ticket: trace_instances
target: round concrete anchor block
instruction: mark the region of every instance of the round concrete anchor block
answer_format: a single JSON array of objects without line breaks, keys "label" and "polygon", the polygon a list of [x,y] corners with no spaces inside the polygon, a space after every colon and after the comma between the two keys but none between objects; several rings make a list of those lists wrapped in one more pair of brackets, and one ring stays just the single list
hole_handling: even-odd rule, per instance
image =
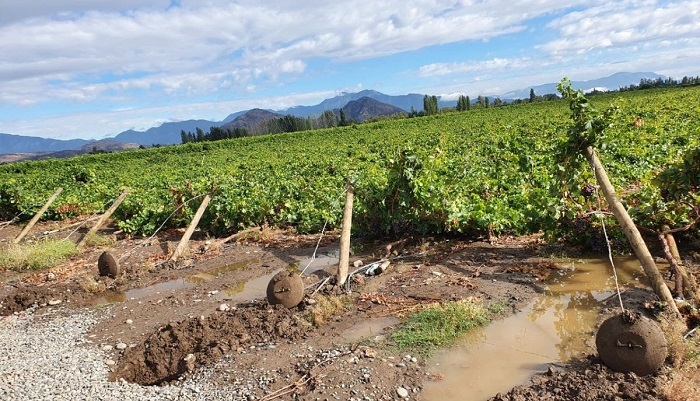
[{"label": "round concrete anchor block", "polygon": [[653,321],[636,313],[626,312],[605,320],[600,327],[596,336],[596,345],[599,356],[606,366],[615,371],[624,373],[633,372],[639,376],[649,375],[662,366],[667,356],[667,343],[661,328]]},{"label": "round concrete anchor block", "polygon": [[98,269],[100,276],[107,276],[111,278],[116,278],[120,273],[120,268],[119,264],[117,260],[109,251],[105,251],[99,256],[98,261]]},{"label": "round concrete anchor block", "polygon": [[267,299],[270,304],[281,304],[287,308],[292,308],[298,305],[303,300],[303,281],[299,275],[289,271],[283,271],[276,274],[270,281],[267,287]]}]

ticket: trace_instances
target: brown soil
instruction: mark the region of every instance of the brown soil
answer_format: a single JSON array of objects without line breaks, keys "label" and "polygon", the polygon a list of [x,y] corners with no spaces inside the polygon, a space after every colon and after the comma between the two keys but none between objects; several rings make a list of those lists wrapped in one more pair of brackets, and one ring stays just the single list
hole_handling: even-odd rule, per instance
[{"label": "brown soil", "polygon": [[[112,377],[149,385],[179,380],[203,367],[211,370],[215,382],[245,386],[254,398],[311,400],[322,399],[397,399],[397,388],[409,389],[411,399],[422,400],[420,389],[424,380],[440,380],[427,374],[423,363],[399,354],[386,343],[391,326],[381,334],[350,341],[344,334],[359,322],[378,317],[402,318],[430,303],[469,298],[510,305],[514,312],[542,290],[541,281],[558,266],[545,257],[555,250],[545,248],[537,237],[499,239],[494,243],[435,238],[404,241],[401,255],[392,254],[392,264],[377,276],[353,275],[349,287],[339,288],[333,285],[334,267],[304,275],[305,299],[292,309],[267,303],[264,286],[255,299],[242,300],[235,298],[243,284],[255,278],[273,274],[281,269],[298,268],[299,261],[312,256],[318,236],[299,236],[276,232],[258,236],[254,240],[231,243],[216,248],[201,232],[192,238],[189,258],[177,264],[166,263],[167,255],[175,246],[183,231],[170,230],[150,240],[128,238],[109,228],[102,233],[117,240],[110,247],[90,247],[60,266],[38,272],[0,272],[0,315],[19,312],[35,304],[39,313],[61,301],[61,307],[104,309],[104,316],[88,335],[92,342],[101,346],[121,344],[110,351],[115,362]],[[531,384],[496,396],[492,400],[664,400],[663,389],[672,369],[666,367],[646,378],[609,371],[594,355],[572,364],[534,377]],[[351,261],[375,262],[385,256],[389,241],[359,245]],[[114,279],[100,276],[96,261],[106,249],[119,259],[121,274]],[[320,305],[309,300],[320,296],[344,298],[345,306],[329,317],[318,317]],[[317,255],[337,249],[337,234],[325,235]],[[71,222],[43,223],[34,232],[53,231]],[[655,298],[649,292],[641,292],[636,306],[642,308]],[[12,239],[19,229],[12,226],[0,231],[0,240]],[[138,294],[128,291],[148,287]],[[324,286],[310,298],[321,282]],[[165,282],[163,287],[150,287]]]}]

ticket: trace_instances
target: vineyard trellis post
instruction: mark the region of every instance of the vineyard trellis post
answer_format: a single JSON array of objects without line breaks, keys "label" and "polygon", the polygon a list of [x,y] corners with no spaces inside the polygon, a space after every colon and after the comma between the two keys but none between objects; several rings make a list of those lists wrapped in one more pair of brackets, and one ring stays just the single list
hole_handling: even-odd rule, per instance
[{"label": "vineyard trellis post", "polygon": [[116,210],[130,192],[130,188],[125,188],[121,195],[116,199],[112,205],[99,219],[90,229],[83,237],[78,244],[78,248],[82,248],[85,244],[89,237],[95,233],[111,216]]},{"label": "vineyard trellis post", "polygon": [[25,227],[22,231],[13,241],[14,244],[18,244],[28,233],[31,229],[39,220],[46,211],[62,192],[64,188],[59,187],[53,195],[49,198],[45,204],[35,215]]},{"label": "vineyard trellis post", "polygon": [[349,181],[347,185],[346,199],[344,208],[342,228],[340,242],[340,251],[338,269],[338,285],[340,286],[344,285],[347,279],[348,273],[350,247],[350,243],[352,220],[352,214],[354,194],[354,185]]},{"label": "vineyard trellis post", "polygon": [[602,164],[596,154],[592,146],[586,146],[583,150],[588,161],[593,168],[597,180],[614,216],[620,225],[651,284],[654,291],[668,306],[672,312],[678,314],[679,310],[669,289],[659,271],[639,231],[619,199],[611,182]]},{"label": "vineyard trellis post", "polygon": [[180,241],[172,255],[170,256],[169,261],[174,262],[181,256],[185,253],[189,240],[194,231],[197,226],[209,203],[211,199],[211,194],[206,194],[203,199],[198,209],[189,226]]}]

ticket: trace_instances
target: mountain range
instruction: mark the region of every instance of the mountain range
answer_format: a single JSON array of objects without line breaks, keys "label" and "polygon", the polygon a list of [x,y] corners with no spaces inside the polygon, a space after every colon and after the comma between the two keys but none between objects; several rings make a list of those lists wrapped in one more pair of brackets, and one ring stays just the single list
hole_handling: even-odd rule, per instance
[{"label": "mountain range", "polygon": [[[424,94],[387,95],[374,90],[364,90],[356,93],[344,92],[313,106],[296,106],[280,111],[255,109],[233,113],[221,121],[193,120],[170,122],[142,131],[128,130],[106,139],[118,142],[130,143],[145,146],[177,144],[181,142],[180,131],[193,132],[198,128],[206,132],[212,127],[239,128],[248,128],[267,119],[291,115],[298,117],[320,116],[326,110],[334,111],[338,116],[339,110],[343,109],[348,119],[360,122],[378,116],[423,109]],[[0,133],[0,154],[19,153],[56,152],[79,149],[86,146],[90,148],[92,141],[83,139],[59,140]],[[634,73],[620,72],[604,78],[586,81],[572,81],[572,87],[586,91],[597,90],[612,90],[639,83],[641,79],[649,79],[666,78],[661,75],[649,72]],[[549,83],[513,91],[499,95],[488,95],[489,98],[499,97],[502,101],[529,98],[531,88],[538,95],[556,93],[556,83]],[[439,107],[452,107],[457,103],[453,100],[439,99]]]}]

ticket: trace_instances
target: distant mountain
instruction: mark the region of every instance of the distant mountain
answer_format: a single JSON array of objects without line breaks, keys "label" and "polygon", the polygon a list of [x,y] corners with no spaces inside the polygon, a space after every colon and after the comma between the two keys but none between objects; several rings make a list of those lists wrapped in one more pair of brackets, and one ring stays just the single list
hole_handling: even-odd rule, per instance
[{"label": "distant mountain", "polygon": [[344,112],[348,120],[363,122],[374,117],[395,115],[396,114],[407,113],[404,109],[385,103],[381,102],[369,97],[362,97],[362,98],[348,102],[345,106],[341,108]]},{"label": "distant mountain", "polygon": [[[624,72],[620,72],[607,77],[585,81],[572,81],[572,87],[576,90],[580,89],[585,92],[589,92],[595,90],[604,91],[615,90],[633,84],[639,84],[641,79],[655,79],[660,78],[665,79],[665,76],[650,72],[638,72],[634,73]],[[556,87],[558,83],[548,83],[517,90],[506,93],[498,96],[503,100],[510,99],[528,99],[532,88],[537,96],[548,94],[558,94]]]},{"label": "distant mountain", "polygon": [[92,152],[100,151],[105,152],[113,152],[127,150],[138,149],[140,145],[133,143],[126,143],[109,140],[99,140],[97,141],[92,141],[84,145],[77,149],[69,149],[51,152],[17,153],[0,154],[0,163],[7,163],[25,160],[36,160],[52,158],[65,158],[72,157]]},{"label": "distant mountain", "polygon": [[266,110],[255,108],[257,109],[252,109],[238,116],[232,121],[221,125],[221,128],[231,130],[238,128],[242,128],[248,130],[254,129],[256,127],[269,120],[283,117],[283,115]]},{"label": "distant mountain", "polygon": [[388,95],[372,90],[364,90],[356,93],[347,93],[345,92],[338,96],[323,101],[317,105],[309,106],[296,106],[278,112],[285,114],[289,114],[299,117],[320,116],[324,111],[340,109],[352,101],[367,97],[383,103],[397,107],[408,113],[412,107],[416,110],[423,110],[423,99],[424,95],[416,94],[399,95],[397,96]]},{"label": "distant mountain", "polygon": [[63,140],[51,139],[0,133],[0,154],[17,153],[27,153],[48,152],[75,149],[93,141],[81,139]]},{"label": "distant mountain", "polygon": [[158,127],[149,128],[145,131],[138,131],[130,130],[120,133],[111,139],[122,142],[134,143],[145,146],[151,146],[155,144],[168,145],[181,143],[181,130],[188,132],[195,132],[198,127],[207,133],[212,126],[218,127],[222,123],[205,120],[187,120],[185,121],[164,123]]}]

